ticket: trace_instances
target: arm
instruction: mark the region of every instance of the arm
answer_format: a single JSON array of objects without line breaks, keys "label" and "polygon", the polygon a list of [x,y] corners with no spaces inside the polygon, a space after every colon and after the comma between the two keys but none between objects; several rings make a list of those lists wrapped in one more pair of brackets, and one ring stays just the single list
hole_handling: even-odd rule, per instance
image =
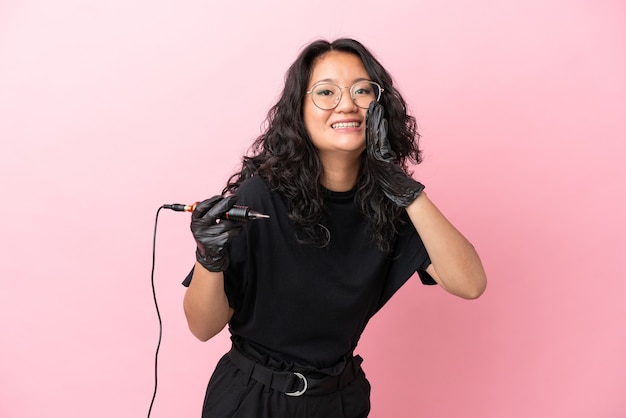
[{"label": "arm", "polygon": [[225,219],[225,213],[233,207],[237,198],[235,194],[227,197],[215,196],[196,205],[191,218],[191,230],[197,244],[196,255],[196,263],[191,281],[184,297],[183,304],[184,310],[190,330],[199,340],[206,341],[214,336],[222,330],[232,317],[234,312],[230,307],[224,288],[224,275],[223,271],[227,270],[229,263],[228,248],[229,242],[241,232],[241,224]]},{"label": "arm", "polygon": [[230,320],[234,311],[229,305],[224,289],[224,276],[222,272],[211,272],[204,268],[200,263],[196,263],[194,270],[193,277],[184,297],[183,306],[189,328],[194,336],[202,341],[206,341],[219,333],[226,325]]},{"label": "arm", "polygon": [[449,222],[433,203],[423,191],[411,204],[406,207],[406,211],[419,234],[433,263],[426,270],[440,286],[450,293],[466,299],[476,299],[484,292],[487,282],[486,275],[479,257],[471,243]]},{"label": "arm", "polygon": [[424,186],[408,175],[396,162],[396,154],[392,149],[387,136],[387,124],[382,106],[377,102],[372,102],[366,114],[367,167],[377,179],[379,185],[387,198],[397,206],[405,209],[419,234],[431,259],[431,264],[425,271],[448,292],[466,299],[475,299],[484,292],[486,285],[486,276],[479,258],[473,247],[451,223],[442,214],[423,191]]}]

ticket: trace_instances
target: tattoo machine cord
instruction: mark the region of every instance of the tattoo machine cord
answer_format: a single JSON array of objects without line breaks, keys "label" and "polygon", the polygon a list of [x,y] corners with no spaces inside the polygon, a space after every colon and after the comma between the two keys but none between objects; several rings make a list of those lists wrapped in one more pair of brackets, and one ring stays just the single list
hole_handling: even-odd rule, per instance
[{"label": "tattoo machine cord", "polygon": [[[158,337],[154,360],[154,388],[148,412],[147,417],[150,418],[157,392],[158,384],[158,357],[162,339],[163,329],[160,311],[157,300],[154,280],[154,276],[156,255],[156,243],[158,219],[161,209],[170,209],[179,212],[193,212],[198,202],[191,205],[177,204],[164,204],[157,210],[155,220],[153,236],[152,253],[151,282],[152,295],[157,315],[159,328]],[[257,219],[269,218],[269,216],[253,210],[249,207],[245,206],[236,205],[224,214],[224,219],[239,222],[246,222]]]},{"label": "tattoo machine cord", "polygon": [[154,227],[152,250],[151,284],[152,293],[154,304],[156,311],[159,325],[158,340],[155,353],[154,364],[154,389],[147,416],[150,417],[156,396],[158,383],[158,356],[161,344],[163,327],[162,326],[162,321],[156,295],[154,279],[156,247],[156,242],[158,219],[160,211],[165,208],[165,204],[157,210]]}]

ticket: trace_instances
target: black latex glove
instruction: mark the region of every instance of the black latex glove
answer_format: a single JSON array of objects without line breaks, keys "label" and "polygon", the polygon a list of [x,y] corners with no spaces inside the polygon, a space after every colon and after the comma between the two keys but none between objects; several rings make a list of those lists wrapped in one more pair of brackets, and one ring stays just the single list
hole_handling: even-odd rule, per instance
[{"label": "black latex glove", "polygon": [[367,111],[366,116],[366,133],[367,155],[369,166],[374,172],[378,182],[384,193],[393,203],[399,207],[404,208],[411,204],[423,190],[425,186],[412,178],[395,162],[396,156],[390,145],[387,136],[387,121],[384,117],[384,108],[379,102],[372,102]]},{"label": "black latex glove", "polygon": [[191,224],[191,230],[197,243],[196,258],[199,263],[208,270],[214,272],[224,271],[228,268],[229,262],[227,247],[230,241],[241,232],[242,227],[241,223],[220,219],[227,211],[233,207],[237,199],[236,195],[232,195],[225,197],[219,195],[203,201],[197,205],[192,213]]}]

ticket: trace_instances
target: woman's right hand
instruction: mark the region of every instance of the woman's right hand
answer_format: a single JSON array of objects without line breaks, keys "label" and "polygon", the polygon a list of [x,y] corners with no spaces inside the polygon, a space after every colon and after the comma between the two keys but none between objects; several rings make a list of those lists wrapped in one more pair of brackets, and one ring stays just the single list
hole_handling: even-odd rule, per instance
[{"label": "woman's right hand", "polygon": [[229,262],[227,247],[231,240],[241,232],[242,224],[237,222],[230,221],[223,219],[226,212],[235,205],[237,198],[236,194],[225,197],[218,195],[203,201],[197,205],[192,213],[191,222],[191,230],[197,244],[196,258],[199,263],[208,270],[212,272],[219,272],[224,271],[228,268]]}]

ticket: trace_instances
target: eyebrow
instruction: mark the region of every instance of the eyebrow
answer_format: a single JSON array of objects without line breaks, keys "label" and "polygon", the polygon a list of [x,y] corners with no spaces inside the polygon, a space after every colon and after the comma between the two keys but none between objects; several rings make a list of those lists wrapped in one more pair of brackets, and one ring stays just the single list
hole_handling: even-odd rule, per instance
[{"label": "eyebrow", "polygon": [[[312,84],[313,85],[315,85],[324,82],[332,83],[336,83],[338,82],[334,79],[328,78],[324,79],[319,80]],[[372,81],[368,78],[364,78],[362,77],[353,80],[352,84],[362,81]]]}]

